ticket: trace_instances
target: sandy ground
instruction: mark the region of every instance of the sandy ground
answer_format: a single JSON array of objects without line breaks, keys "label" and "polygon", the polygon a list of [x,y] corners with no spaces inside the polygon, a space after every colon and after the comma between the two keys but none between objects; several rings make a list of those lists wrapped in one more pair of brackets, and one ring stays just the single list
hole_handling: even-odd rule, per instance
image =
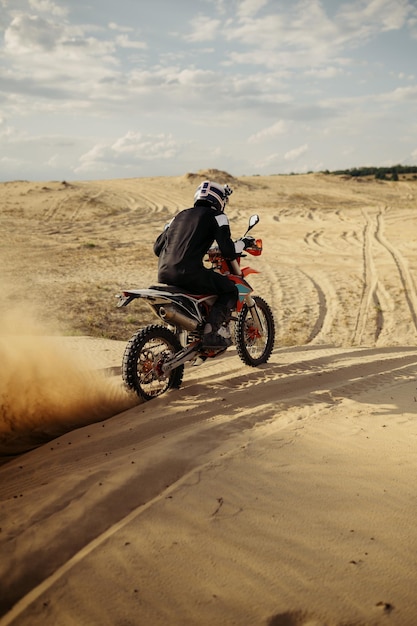
[{"label": "sandy ground", "polygon": [[229,212],[234,236],[244,233],[249,215],[256,212],[262,217],[255,234],[264,240],[264,255],[250,261],[261,273],[253,277],[253,287],[273,308],[277,329],[276,345],[269,363],[252,369],[242,363],[232,346],[223,357],[196,368],[186,368],[182,388],[141,405],[121,386],[120,369],[124,346],[138,325],[153,322],[145,310],[116,310],[113,295],[124,287],[147,286],[156,280],[152,243],[165,222],[190,201],[194,189],[205,173],[180,177],[113,181],[30,183],[21,180],[0,185],[1,263],[2,297],[0,303],[0,449],[3,463],[0,467],[0,625],[103,626],[146,625],[405,626],[417,625],[416,443],[417,374],[417,181],[354,181],[323,175],[234,178],[222,172],[213,176],[234,186]]}]

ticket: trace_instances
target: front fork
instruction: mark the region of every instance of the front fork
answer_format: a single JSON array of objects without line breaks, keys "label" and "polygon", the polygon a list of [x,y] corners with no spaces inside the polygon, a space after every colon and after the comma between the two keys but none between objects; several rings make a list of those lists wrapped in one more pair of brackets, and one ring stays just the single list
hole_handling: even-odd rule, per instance
[{"label": "front fork", "polygon": [[[256,302],[253,298],[249,292],[244,296],[244,300],[249,310],[255,327],[261,335],[265,335],[265,330],[260,317],[257,309]],[[237,260],[229,261],[231,270],[234,275],[242,277],[242,273],[239,264]]]},{"label": "front fork", "polygon": [[245,298],[245,302],[248,308],[252,318],[254,326],[258,330],[261,335],[265,335],[265,330],[260,317],[258,313],[258,308],[257,310],[256,302],[249,293]]}]

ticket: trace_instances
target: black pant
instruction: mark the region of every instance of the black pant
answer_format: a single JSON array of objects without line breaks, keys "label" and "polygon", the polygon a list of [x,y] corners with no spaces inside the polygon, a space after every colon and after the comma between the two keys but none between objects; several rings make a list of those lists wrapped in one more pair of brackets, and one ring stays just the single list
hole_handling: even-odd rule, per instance
[{"label": "black pant", "polygon": [[198,295],[203,294],[215,294],[218,296],[206,321],[212,325],[213,330],[218,330],[221,324],[230,320],[230,315],[236,305],[238,295],[238,291],[236,285],[224,275],[207,268],[202,268],[192,272],[169,270],[158,275],[158,280],[162,282],[175,285],[186,289],[191,293]]}]

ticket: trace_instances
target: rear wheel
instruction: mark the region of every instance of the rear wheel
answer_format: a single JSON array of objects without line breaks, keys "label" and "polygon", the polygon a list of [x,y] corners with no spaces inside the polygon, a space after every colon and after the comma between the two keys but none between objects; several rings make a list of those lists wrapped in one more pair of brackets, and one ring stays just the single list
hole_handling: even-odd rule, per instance
[{"label": "rear wheel", "polygon": [[275,337],[275,325],[272,312],[268,304],[260,296],[253,296],[256,304],[256,310],[262,324],[264,332],[260,333],[252,317],[251,309],[245,304],[242,309],[235,324],[234,333],[236,348],[239,356],[245,364],[255,367],[268,361],[273,349]]},{"label": "rear wheel", "polygon": [[182,382],[184,370],[183,364],[165,374],[162,365],[183,348],[174,333],[164,326],[158,325],[152,325],[140,330],[131,337],[125,349],[122,366],[122,377],[128,388],[136,392],[139,397],[146,401],[159,396],[171,388],[179,388]]}]

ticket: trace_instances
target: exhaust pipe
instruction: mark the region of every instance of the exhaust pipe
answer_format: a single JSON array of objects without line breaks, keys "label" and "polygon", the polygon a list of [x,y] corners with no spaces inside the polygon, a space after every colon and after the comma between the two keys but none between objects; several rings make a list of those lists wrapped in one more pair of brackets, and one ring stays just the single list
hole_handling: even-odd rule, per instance
[{"label": "exhaust pipe", "polygon": [[198,323],[197,321],[191,318],[180,312],[173,307],[169,306],[165,307],[159,307],[159,314],[162,319],[167,322],[181,327],[189,331],[193,331],[197,329]]}]

